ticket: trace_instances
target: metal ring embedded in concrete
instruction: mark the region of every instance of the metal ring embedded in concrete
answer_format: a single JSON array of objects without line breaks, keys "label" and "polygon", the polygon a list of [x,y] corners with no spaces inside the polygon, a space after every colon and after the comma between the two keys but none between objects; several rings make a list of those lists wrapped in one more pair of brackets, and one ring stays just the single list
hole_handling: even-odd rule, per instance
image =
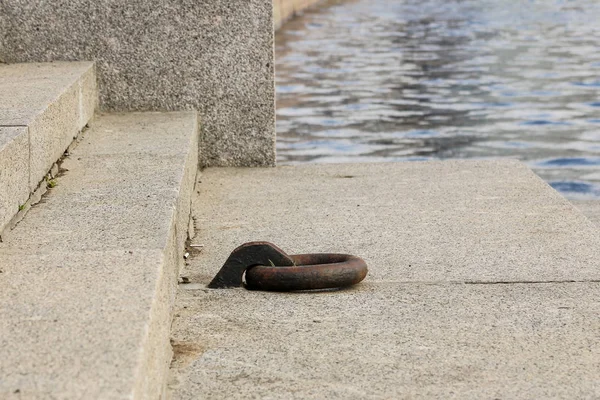
[{"label": "metal ring embedded in concrete", "polygon": [[346,287],[358,283],[364,279],[368,271],[365,261],[355,256],[344,254],[317,253],[317,254],[288,255],[294,262],[294,266],[271,266],[257,265],[246,270],[246,285],[247,289],[274,291],[288,291],[309,290]]}]

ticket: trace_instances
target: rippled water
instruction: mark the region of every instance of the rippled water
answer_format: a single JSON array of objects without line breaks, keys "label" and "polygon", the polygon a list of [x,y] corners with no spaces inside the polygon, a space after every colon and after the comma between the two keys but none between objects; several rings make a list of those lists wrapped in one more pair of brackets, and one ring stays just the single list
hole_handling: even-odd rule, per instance
[{"label": "rippled water", "polygon": [[436,159],[516,157],[526,162],[537,173],[569,198],[600,198],[600,0],[554,1],[482,0],[348,0],[328,3],[287,24],[276,37],[278,160],[280,164],[319,162],[403,161]]}]

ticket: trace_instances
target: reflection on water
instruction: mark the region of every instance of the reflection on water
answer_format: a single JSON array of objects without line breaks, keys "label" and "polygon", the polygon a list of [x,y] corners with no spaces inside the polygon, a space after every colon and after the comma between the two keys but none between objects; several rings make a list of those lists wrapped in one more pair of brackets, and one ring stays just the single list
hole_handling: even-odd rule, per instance
[{"label": "reflection on water", "polygon": [[570,198],[600,198],[600,3],[596,0],[348,0],[329,3],[289,23],[276,37],[278,161],[282,164],[318,162],[400,161],[463,158],[515,157],[525,161],[543,178]]}]

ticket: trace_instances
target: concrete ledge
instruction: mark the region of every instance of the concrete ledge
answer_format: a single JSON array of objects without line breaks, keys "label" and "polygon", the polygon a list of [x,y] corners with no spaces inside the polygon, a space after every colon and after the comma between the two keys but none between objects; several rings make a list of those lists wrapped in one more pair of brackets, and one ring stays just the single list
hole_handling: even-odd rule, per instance
[{"label": "concrete ledge", "polygon": [[247,241],[258,240],[272,241],[285,250],[301,253],[322,251],[359,253],[373,268],[369,278],[378,280],[429,281],[540,281],[600,279],[600,262],[597,255],[600,244],[597,228],[568,201],[520,162],[508,161],[465,161],[321,165],[267,169],[207,169],[203,175],[201,188],[203,196],[195,215],[201,231],[200,242],[211,244],[202,249],[206,267],[200,280],[208,282],[218,270],[232,249]]},{"label": "concrete ledge", "polygon": [[[597,229],[576,208],[522,164],[515,161],[449,161],[443,162],[322,165],[268,169],[204,169],[193,209],[198,230],[193,242],[205,246],[189,260],[184,274],[190,284],[180,284],[173,325],[174,360],[170,385],[173,399],[232,399],[273,397],[285,399],[480,398],[536,399],[599,398],[600,363],[599,324],[600,236]],[[297,293],[273,293],[243,290],[210,290],[205,287],[235,247],[249,240],[270,240],[290,253],[337,252],[361,255],[367,262],[370,272],[363,283],[344,290]]]},{"label": "concrete ledge", "polygon": [[[72,141],[93,116],[97,102],[97,90],[94,64],[90,62],[81,62],[67,63],[27,64],[16,64],[0,65],[0,93],[7,94],[0,96],[0,163],[3,173],[0,189],[0,232],[48,172],[53,164],[59,159]],[[20,132],[17,136],[15,129]]]},{"label": "concrete ledge", "polygon": [[100,116],[62,166],[68,170],[46,196],[45,201],[33,207],[23,221],[0,242],[0,354],[0,398],[158,398],[163,391],[170,358],[169,331],[176,279],[187,232],[191,196],[197,169],[198,125],[196,112],[138,113]]},{"label": "concrete ledge", "polygon": [[600,201],[596,200],[572,200],[571,202],[592,222],[596,224],[596,225],[600,227]]},{"label": "concrete ledge", "polygon": [[243,290],[181,290],[178,296],[173,338],[176,348],[172,385],[173,400],[214,399],[254,399],[267,397],[281,399],[591,399],[600,396],[598,385],[600,347],[597,342],[600,283],[480,285],[375,283],[368,280],[354,289],[313,294],[252,292]]}]

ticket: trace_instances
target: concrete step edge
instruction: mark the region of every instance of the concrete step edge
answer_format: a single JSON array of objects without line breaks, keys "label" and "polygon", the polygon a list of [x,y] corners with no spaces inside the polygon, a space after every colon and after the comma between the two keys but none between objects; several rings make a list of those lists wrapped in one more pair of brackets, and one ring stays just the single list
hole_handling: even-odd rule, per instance
[{"label": "concrete step edge", "polygon": [[0,330],[0,398],[24,397],[39,398],[158,398],[164,393],[171,355],[169,335],[176,285],[188,228],[192,194],[198,165],[198,121],[196,112],[146,112],[101,115],[83,136],[79,145],[64,161],[65,173],[45,197],[0,244],[0,320],[4,321]]}]

